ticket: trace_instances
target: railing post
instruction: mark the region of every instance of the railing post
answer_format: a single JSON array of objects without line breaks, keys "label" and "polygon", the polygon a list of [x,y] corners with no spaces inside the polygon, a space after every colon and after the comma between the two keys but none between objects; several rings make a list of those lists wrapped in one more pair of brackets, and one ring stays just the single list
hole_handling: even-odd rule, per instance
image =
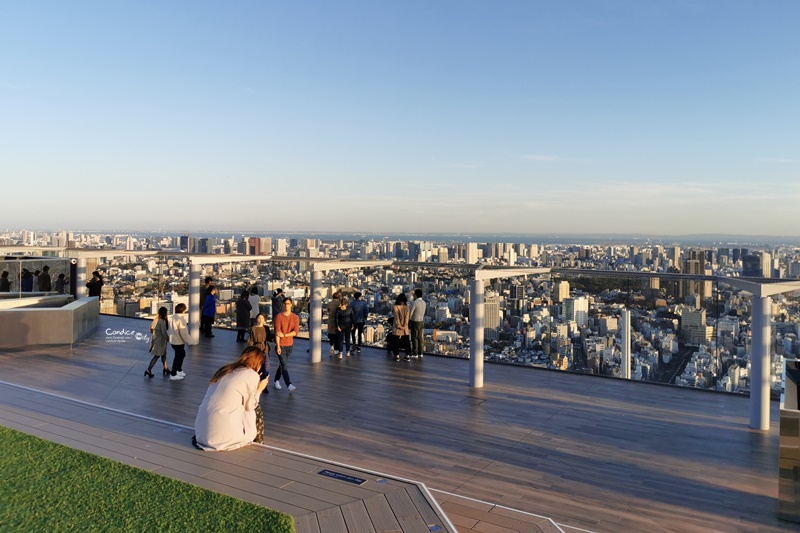
[{"label": "railing post", "polygon": [[199,343],[199,330],[201,315],[200,288],[201,290],[201,266],[193,262],[190,257],[189,272],[189,321],[188,330],[193,343]]},{"label": "railing post", "polygon": [[631,375],[631,336],[630,310],[625,309],[621,311],[622,322],[621,341],[621,377],[624,379],[630,379]]},{"label": "railing post", "polygon": [[473,388],[482,388],[484,384],[483,374],[484,360],[484,314],[485,310],[484,301],[485,297],[484,288],[484,281],[479,279],[474,279],[471,281],[470,310],[470,363],[469,386]]},{"label": "railing post", "polygon": [[322,319],[322,271],[312,270],[311,275],[310,309],[309,318],[310,359],[310,363],[320,363],[322,359],[322,333],[321,329]]},{"label": "railing post", "polygon": [[770,424],[769,408],[770,404],[770,347],[771,325],[770,321],[772,301],[770,297],[760,297],[753,294],[751,317],[752,330],[750,392],[750,428],[768,432]]},{"label": "railing post", "polygon": [[76,280],[74,281],[75,285],[75,293],[77,299],[85,298],[87,294],[87,290],[86,286],[87,280],[87,260],[83,257],[77,258]]}]

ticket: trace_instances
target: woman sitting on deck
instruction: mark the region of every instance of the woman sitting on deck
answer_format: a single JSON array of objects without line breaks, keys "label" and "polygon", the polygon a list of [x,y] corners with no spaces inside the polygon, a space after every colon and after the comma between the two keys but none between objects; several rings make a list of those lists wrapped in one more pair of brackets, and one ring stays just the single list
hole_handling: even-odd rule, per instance
[{"label": "woman sitting on deck", "polygon": [[222,367],[213,376],[206,394],[200,406],[195,422],[195,436],[192,443],[201,450],[220,451],[237,449],[253,442],[263,442],[263,416],[259,403],[260,394],[267,385],[269,379],[261,379],[258,373],[266,359],[265,351],[255,346],[246,347],[238,360]]}]

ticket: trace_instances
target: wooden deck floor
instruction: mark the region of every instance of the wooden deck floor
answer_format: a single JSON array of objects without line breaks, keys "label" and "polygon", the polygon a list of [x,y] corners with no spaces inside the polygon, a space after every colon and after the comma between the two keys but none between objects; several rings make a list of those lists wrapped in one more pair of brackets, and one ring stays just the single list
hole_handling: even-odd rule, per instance
[{"label": "wooden deck floor", "polygon": [[[407,533],[427,533],[431,530],[455,532],[424,486],[264,446],[250,446],[226,453],[209,453],[197,450],[189,445],[193,430],[189,428],[15,386],[0,383],[0,424],[62,444],[229,495],[293,515],[299,533],[374,533],[388,531]],[[340,480],[343,475],[359,479],[360,485]],[[320,475],[320,471],[335,473],[340,479]]]},{"label": "wooden deck floor", "polygon": [[[300,341],[289,365],[297,392],[271,390],[263,402],[270,445],[423,482],[433,489],[551,518],[564,525],[601,532],[797,531],[796,524],[781,522],[775,516],[777,492],[777,404],[772,408],[773,430],[764,434],[747,428],[748,399],[739,397],[499,365],[485,365],[485,388],[474,391],[467,386],[468,361],[430,357],[418,361],[395,363],[377,349],[340,361],[327,359],[315,366],[307,362],[306,344]],[[190,349],[184,369],[189,376],[181,382],[141,377],[149,359],[144,342],[113,342],[106,329],[146,332],[148,322],[103,316],[98,333],[73,350],[34,347],[0,354],[2,380],[180,424],[191,425],[211,373],[241,352],[232,332],[219,332],[216,337]],[[463,530],[482,530],[478,520],[456,524]],[[443,508],[455,509],[457,502],[443,498]]]}]

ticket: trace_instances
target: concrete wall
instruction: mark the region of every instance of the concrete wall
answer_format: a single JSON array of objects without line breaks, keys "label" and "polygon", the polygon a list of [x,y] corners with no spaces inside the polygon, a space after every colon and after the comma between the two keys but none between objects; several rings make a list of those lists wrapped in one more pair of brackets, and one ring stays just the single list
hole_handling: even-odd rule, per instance
[{"label": "concrete wall", "polygon": [[0,348],[17,348],[34,345],[63,344],[75,344],[96,330],[99,322],[99,299],[94,297],[77,300],[59,308],[32,308],[0,309]]},{"label": "concrete wall", "polygon": [[797,372],[800,368],[800,361],[786,359],[784,363],[784,389],[781,400],[779,439],[779,485],[778,516],[783,520],[795,522],[800,522],[800,412],[798,408],[798,382],[789,375],[791,371]]}]

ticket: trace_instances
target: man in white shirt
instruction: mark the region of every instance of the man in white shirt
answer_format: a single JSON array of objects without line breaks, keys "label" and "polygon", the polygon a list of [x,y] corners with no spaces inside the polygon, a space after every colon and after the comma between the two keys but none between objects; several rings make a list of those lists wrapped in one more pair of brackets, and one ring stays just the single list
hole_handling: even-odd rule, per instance
[{"label": "man in white shirt", "polygon": [[423,356],[424,348],[424,318],[426,310],[426,303],[422,298],[422,290],[417,288],[414,292],[414,299],[411,305],[411,309],[409,323],[411,347],[411,357],[417,358]]}]

